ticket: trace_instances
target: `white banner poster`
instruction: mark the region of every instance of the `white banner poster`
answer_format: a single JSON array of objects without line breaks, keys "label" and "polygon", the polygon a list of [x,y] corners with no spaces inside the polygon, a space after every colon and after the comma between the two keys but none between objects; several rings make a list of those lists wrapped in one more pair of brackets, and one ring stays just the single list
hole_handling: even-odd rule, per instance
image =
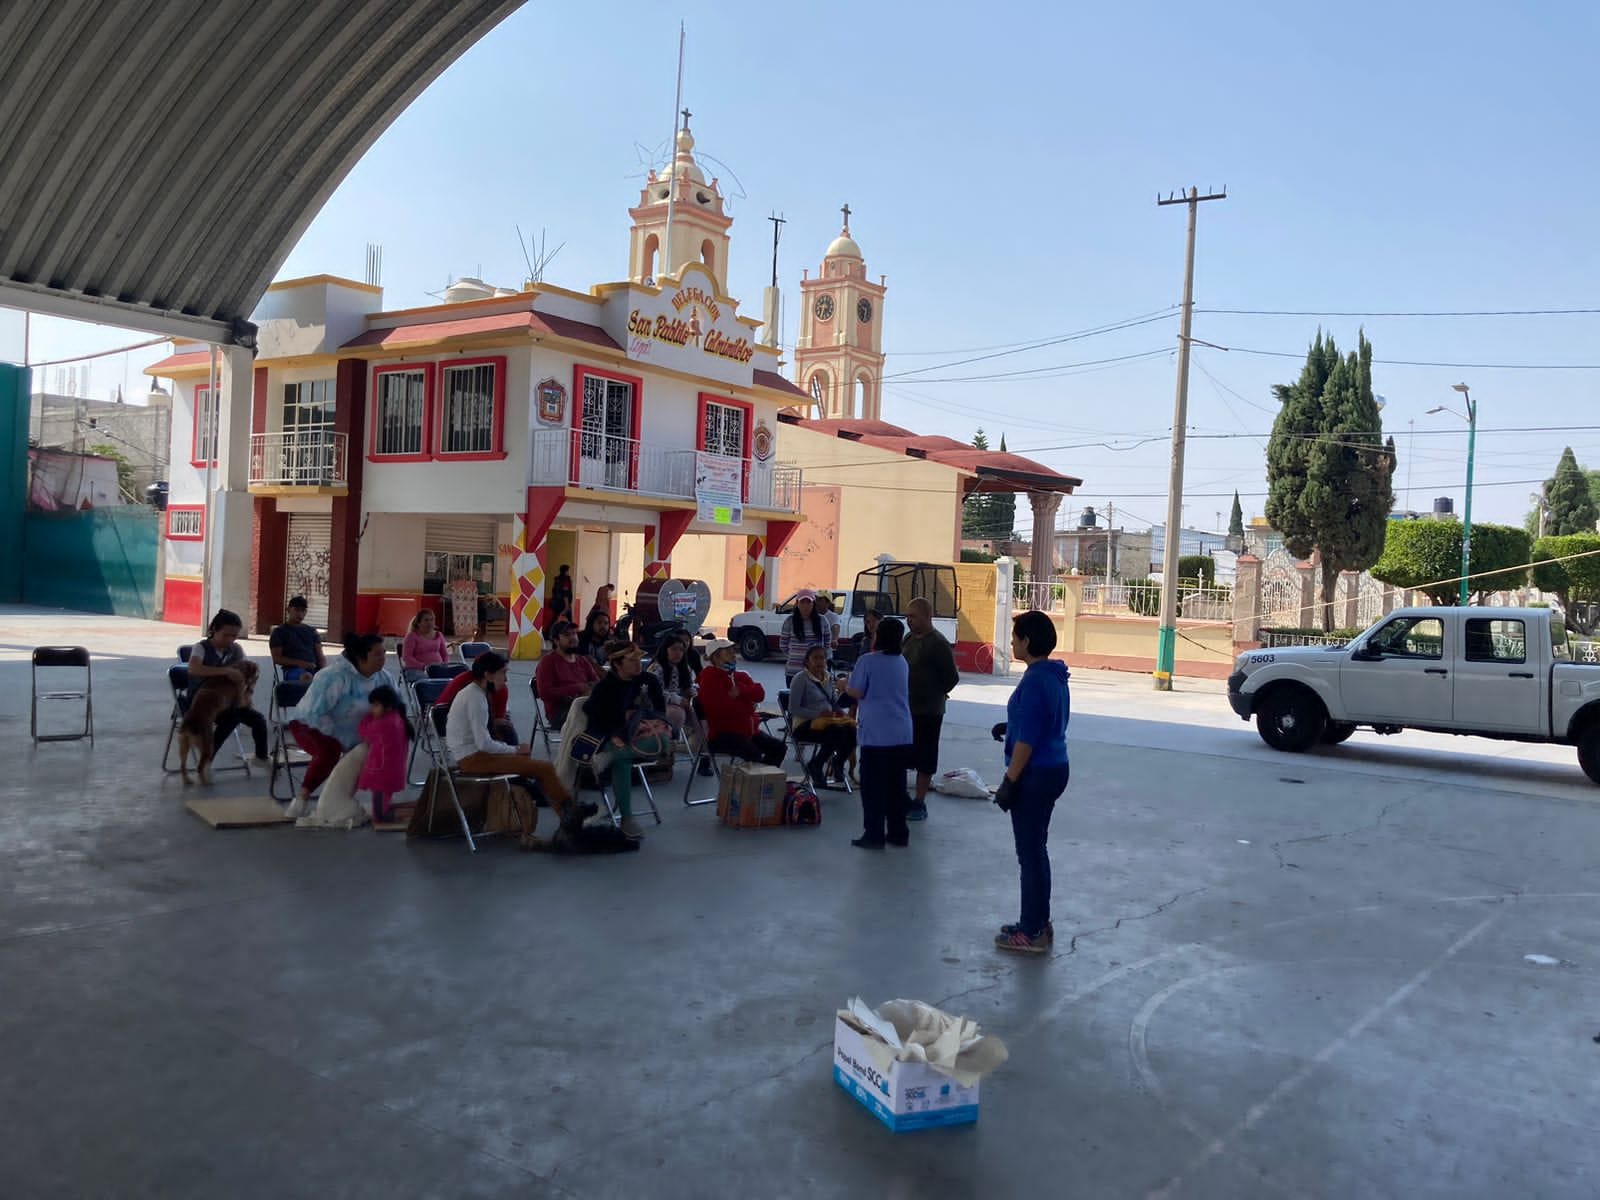
[{"label": "white banner poster", "polygon": [[698,506],[697,517],[700,521],[722,526],[742,526],[742,498],[743,460],[699,450],[696,461],[695,496]]}]

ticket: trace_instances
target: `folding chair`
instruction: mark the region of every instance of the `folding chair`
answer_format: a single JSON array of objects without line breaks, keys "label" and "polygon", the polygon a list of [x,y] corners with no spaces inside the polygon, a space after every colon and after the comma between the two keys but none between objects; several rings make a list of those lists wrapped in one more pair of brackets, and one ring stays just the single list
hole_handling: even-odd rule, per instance
[{"label": "folding chair", "polygon": [[[431,727],[430,733],[436,734],[436,763],[450,796],[471,853],[476,853],[477,845],[459,797],[456,782],[458,777],[486,783],[506,782],[508,786],[520,786],[523,777],[515,773],[461,776],[450,752],[446,736],[446,723],[449,712],[436,704],[430,707],[428,723]],[[429,808],[428,833],[432,834],[433,821],[438,805],[437,786]]]},{"label": "folding chair", "polygon": [[494,649],[489,642],[462,642],[458,649],[462,662],[469,666],[477,656]]},{"label": "folding chair", "polygon": [[539,694],[536,677],[530,680],[534,711],[534,721],[529,741],[542,737],[548,757],[554,758],[561,739],[560,728],[552,723],[547,717],[544,704]]},{"label": "folding chair", "polygon": [[428,679],[417,682],[412,689],[417,701],[418,720],[407,768],[408,777],[413,785],[426,784],[426,778],[420,779],[410,778],[419,747],[426,753],[435,766],[441,765],[442,761],[437,747],[443,741],[443,724],[436,726],[432,716],[440,698],[448,685],[448,679]]},{"label": "folding chair", "polygon": [[[189,675],[186,665],[169,667],[167,674],[173,700],[169,723],[169,732],[161,763],[163,772],[168,775],[180,773],[182,765],[170,765],[170,754],[189,703],[188,699]],[[248,778],[250,774],[249,760],[242,740],[240,727],[236,726],[230,736],[240,762],[232,766],[223,767],[212,764],[212,772],[243,770]],[[182,653],[189,647],[182,647],[179,656],[188,657]]]},{"label": "folding chair", "polygon": [[[292,800],[296,791],[291,754],[294,749],[287,713],[298,705],[309,686],[309,679],[285,681],[274,667],[275,679],[270,699],[268,718],[272,741],[269,793],[274,799],[282,801]],[[288,779],[288,794],[281,796],[276,792],[276,781],[281,771]]]},{"label": "folding chair", "polygon": [[442,664],[429,664],[426,669],[427,679],[431,681],[436,680],[448,681],[470,669],[467,663],[444,663]]},{"label": "folding chair", "polygon": [[[89,651],[83,647],[58,647],[36,647],[32,654],[32,692],[30,729],[34,743],[89,739],[92,747],[94,742],[92,707],[92,674]],[[40,735],[38,731],[39,702],[84,702],[84,724],[81,732]],[[82,669],[83,675],[81,687],[65,686],[40,692],[39,675],[41,667],[47,670],[64,669]]]},{"label": "folding chair", "polygon": [[[580,792],[586,778],[599,790],[613,824],[620,826],[622,817],[613,793],[613,785],[608,781],[614,774],[614,762],[597,773],[587,764],[580,765],[578,782]],[[653,792],[645,772],[644,764],[634,760],[632,770],[643,790],[645,801],[645,810],[653,817],[657,825],[662,824],[662,818],[654,800]]]}]

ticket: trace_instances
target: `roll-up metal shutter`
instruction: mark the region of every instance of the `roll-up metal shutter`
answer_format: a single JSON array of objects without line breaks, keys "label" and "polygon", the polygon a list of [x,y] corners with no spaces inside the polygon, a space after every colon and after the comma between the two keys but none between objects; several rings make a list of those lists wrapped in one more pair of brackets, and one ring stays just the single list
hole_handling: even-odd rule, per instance
[{"label": "roll-up metal shutter", "polygon": [[303,595],[307,602],[307,622],[321,629],[327,629],[329,613],[331,566],[331,515],[291,513],[288,517],[285,582],[286,588],[285,600],[296,595]]},{"label": "roll-up metal shutter", "polygon": [[496,554],[497,521],[491,518],[430,518],[426,522],[426,551],[438,553],[461,554]]}]

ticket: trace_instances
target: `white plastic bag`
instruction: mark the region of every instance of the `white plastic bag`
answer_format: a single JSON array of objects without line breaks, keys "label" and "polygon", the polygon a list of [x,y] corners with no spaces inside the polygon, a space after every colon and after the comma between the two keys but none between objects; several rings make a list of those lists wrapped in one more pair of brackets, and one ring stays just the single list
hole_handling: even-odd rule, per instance
[{"label": "white plastic bag", "polygon": [[990,799],[991,791],[974,769],[966,768],[958,768],[943,772],[935,776],[932,782],[933,789],[942,794],[975,799]]}]

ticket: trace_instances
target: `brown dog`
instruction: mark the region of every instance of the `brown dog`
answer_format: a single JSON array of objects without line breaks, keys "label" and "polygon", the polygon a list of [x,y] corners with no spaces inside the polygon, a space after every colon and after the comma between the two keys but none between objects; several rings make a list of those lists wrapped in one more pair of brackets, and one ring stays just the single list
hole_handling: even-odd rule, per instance
[{"label": "brown dog", "polygon": [[243,687],[228,677],[216,676],[205,679],[196,690],[180,725],[179,745],[181,778],[185,786],[192,783],[188,768],[189,750],[194,749],[196,759],[196,772],[202,784],[211,784],[210,766],[215,752],[214,726],[219,715],[232,708],[250,706],[253,690],[259,676],[259,667],[247,660],[238,666],[245,679]]}]

